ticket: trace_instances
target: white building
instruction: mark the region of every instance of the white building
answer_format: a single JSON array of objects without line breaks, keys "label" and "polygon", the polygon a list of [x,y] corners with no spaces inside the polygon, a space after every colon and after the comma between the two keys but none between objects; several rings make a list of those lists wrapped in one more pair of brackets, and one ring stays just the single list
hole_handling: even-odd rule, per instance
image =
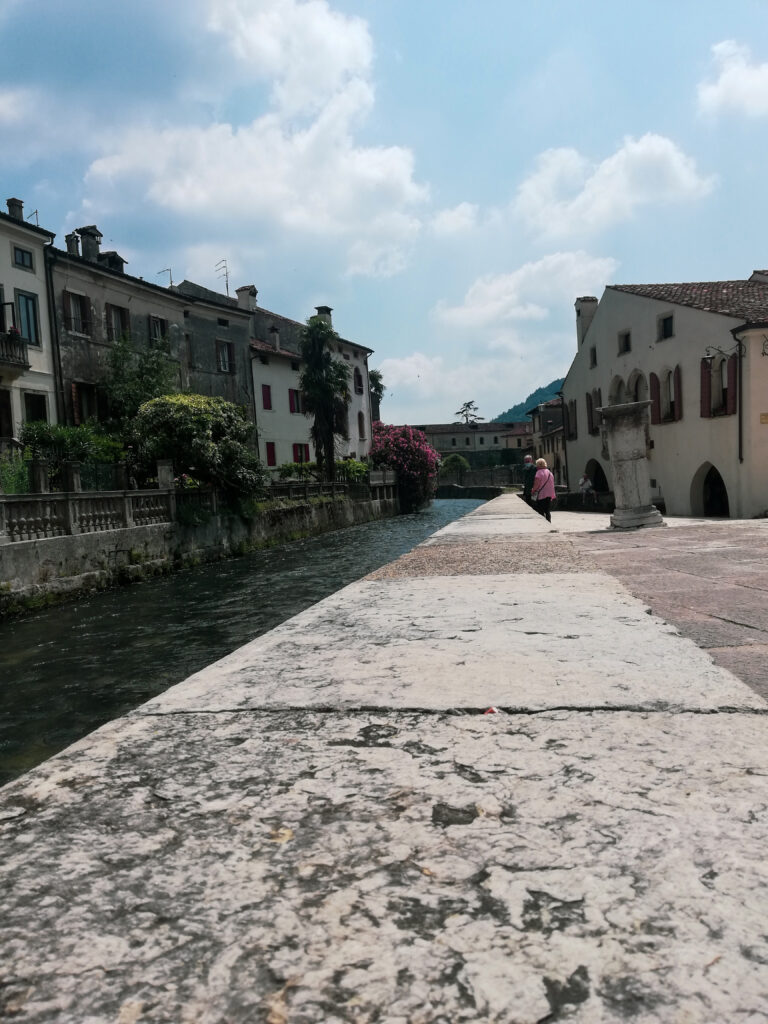
[{"label": "white building", "polygon": [[0,213],[0,444],[7,444],[10,439],[17,438],[25,422],[42,420],[54,423],[58,421],[56,395],[56,359],[50,326],[45,251],[55,238],[54,234],[24,220],[22,201],[15,199],[8,199],[8,213]]},{"label": "white building", "polygon": [[[299,382],[301,367],[300,342],[304,325],[256,305],[256,290],[252,285],[237,289],[239,306],[252,312],[252,352],[253,382],[259,456],[266,466],[273,469],[287,463],[315,461],[316,456],[310,434],[312,419],[304,414]],[[337,456],[361,459],[369,453],[371,442],[371,411],[368,372],[368,358],[372,350],[340,337],[334,357],[348,363],[351,401],[348,410],[348,441],[337,440]],[[316,313],[330,324],[332,310],[326,306],[319,306]]]},{"label": "white building", "polygon": [[600,300],[589,296],[576,300],[577,352],[563,386],[566,417],[567,462],[572,490],[585,467],[598,490],[611,487],[611,471],[601,436],[599,409],[605,404],[651,400],[647,447],[653,496],[672,515],[719,515],[748,518],[768,513],[768,271],[755,271],[748,280],[695,283],[608,286]]}]

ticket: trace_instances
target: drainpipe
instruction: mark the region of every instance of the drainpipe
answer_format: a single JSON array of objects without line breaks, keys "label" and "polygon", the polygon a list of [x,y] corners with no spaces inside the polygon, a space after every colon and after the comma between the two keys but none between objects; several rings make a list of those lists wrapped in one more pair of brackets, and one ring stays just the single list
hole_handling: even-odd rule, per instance
[{"label": "drainpipe", "polygon": [[741,327],[732,329],[731,333],[736,342],[737,360],[737,425],[738,447],[738,459],[740,464],[744,463],[743,446],[743,363],[744,345],[738,333],[744,330],[745,324]]},{"label": "drainpipe", "polygon": [[45,258],[46,284],[48,299],[49,322],[53,353],[54,378],[56,394],[57,421],[61,424],[65,424],[66,412],[64,399],[63,370],[61,362],[60,339],[58,325],[58,319],[56,315],[55,298],[52,275],[52,266],[56,259],[51,241],[45,248]]}]

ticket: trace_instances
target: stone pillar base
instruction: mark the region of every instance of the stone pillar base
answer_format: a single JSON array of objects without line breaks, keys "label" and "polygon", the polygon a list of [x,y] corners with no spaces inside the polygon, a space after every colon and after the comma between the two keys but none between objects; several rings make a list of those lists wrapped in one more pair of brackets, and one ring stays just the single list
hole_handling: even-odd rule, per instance
[{"label": "stone pillar base", "polygon": [[610,522],[613,529],[633,529],[666,525],[660,512],[652,505],[631,508],[618,509],[612,514]]}]

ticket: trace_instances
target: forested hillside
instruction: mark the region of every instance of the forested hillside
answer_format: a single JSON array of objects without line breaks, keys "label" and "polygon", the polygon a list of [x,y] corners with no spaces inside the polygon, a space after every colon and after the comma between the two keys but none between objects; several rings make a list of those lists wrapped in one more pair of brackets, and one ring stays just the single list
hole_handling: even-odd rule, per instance
[{"label": "forested hillside", "polygon": [[536,405],[558,397],[558,393],[564,382],[564,378],[554,379],[550,384],[541,387],[532,392],[524,401],[513,406],[503,413],[493,418],[492,422],[500,422],[505,423],[526,421],[526,411]]}]

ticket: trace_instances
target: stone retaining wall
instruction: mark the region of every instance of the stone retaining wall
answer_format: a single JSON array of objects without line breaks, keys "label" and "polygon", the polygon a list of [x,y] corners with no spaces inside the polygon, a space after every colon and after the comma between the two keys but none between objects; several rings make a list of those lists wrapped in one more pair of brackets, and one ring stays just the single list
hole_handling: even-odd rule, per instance
[{"label": "stone retaining wall", "polygon": [[311,498],[305,501],[281,502],[263,502],[251,519],[217,513],[200,526],[169,522],[69,536],[65,535],[18,542],[0,547],[0,617],[31,611],[66,598],[172,571],[187,565],[239,555],[267,546],[395,515],[399,512],[396,498],[356,500],[339,496]]}]

